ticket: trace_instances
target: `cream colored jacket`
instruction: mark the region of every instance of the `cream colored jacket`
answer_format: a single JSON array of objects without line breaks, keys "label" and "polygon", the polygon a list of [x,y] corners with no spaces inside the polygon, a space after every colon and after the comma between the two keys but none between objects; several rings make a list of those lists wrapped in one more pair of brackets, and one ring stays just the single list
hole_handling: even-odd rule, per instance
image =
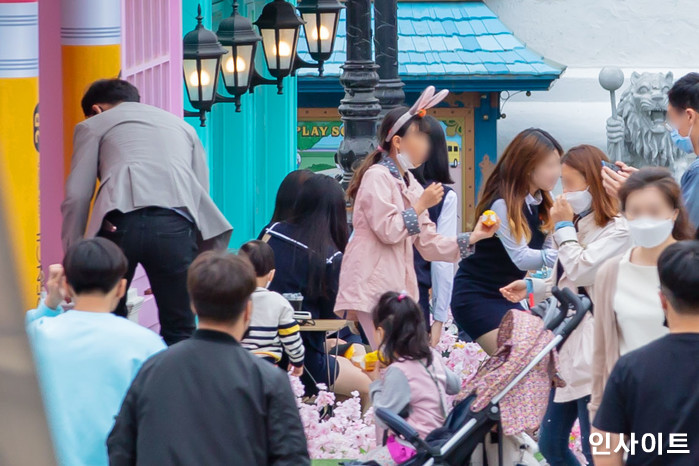
[{"label": "cream colored jacket", "polygon": [[[574,227],[564,227],[554,232],[554,240],[559,250],[558,257],[564,271],[559,281],[556,272],[558,266],[554,266],[553,274],[547,280],[533,279],[535,299],[537,302],[550,296],[553,285],[558,281],[558,288],[567,287],[576,292],[579,287],[584,287],[589,296],[593,296],[597,271],[607,260],[622,253],[632,247],[626,220],[621,216],[614,218],[603,227],[597,226],[592,213],[579,220],[576,231]],[[562,346],[559,356],[560,375],[567,382],[565,387],[557,388],[554,401],[565,402],[581,398],[591,393],[592,375],[592,362],[594,317],[588,314]]]}]

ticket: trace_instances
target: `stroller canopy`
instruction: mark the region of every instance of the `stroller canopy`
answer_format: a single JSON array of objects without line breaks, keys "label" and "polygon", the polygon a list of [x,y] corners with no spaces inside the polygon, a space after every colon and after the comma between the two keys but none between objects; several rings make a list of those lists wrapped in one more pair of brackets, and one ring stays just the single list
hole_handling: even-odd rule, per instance
[{"label": "stroller canopy", "polygon": [[[477,412],[485,408],[497,394],[501,392],[546,346],[554,338],[554,334],[545,328],[543,321],[537,316],[518,310],[510,310],[503,318],[499,328],[497,340],[498,350],[481,368],[468,385],[464,393],[476,393],[476,398],[471,406],[472,412]],[[552,383],[559,387],[565,386],[565,382],[558,376],[558,361],[557,354],[555,350],[548,354],[500,400],[499,405],[504,435],[513,435],[538,428],[545,413]]]}]

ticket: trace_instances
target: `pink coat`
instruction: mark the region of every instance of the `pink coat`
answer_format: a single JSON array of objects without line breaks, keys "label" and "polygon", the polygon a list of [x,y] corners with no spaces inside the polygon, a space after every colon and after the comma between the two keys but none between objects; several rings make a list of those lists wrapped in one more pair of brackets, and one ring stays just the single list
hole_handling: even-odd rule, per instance
[{"label": "pink coat", "polygon": [[392,159],[384,158],[381,162],[369,168],[364,175],[354,203],[353,218],[354,231],[343,257],[335,309],[338,316],[354,319],[356,312],[370,313],[381,295],[388,291],[405,291],[415,300],[419,299],[418,285],[413,262],[413,244],[427,261],[457,262],[466,251],[468,240],[466,236],[446,237],[437,234],[435,225],[429,218],[428,212],[424,211],[418,218],[420,232],[413,235],[409,233],[403,213],[418,201],[424,190],[409,171],[410,187],[405,183]]}]

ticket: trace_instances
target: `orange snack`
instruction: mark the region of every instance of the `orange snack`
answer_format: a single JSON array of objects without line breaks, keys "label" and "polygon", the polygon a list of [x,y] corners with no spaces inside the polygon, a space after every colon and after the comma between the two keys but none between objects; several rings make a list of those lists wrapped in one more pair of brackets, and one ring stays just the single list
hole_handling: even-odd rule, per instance
[{"label": "orange snack", "polygon": [[498,216],[497,215],[494,211],[490,210],[486,210],[483,214],[481,220],[482,224],[489,227],[494,225],[496,224],[498,220]]}]

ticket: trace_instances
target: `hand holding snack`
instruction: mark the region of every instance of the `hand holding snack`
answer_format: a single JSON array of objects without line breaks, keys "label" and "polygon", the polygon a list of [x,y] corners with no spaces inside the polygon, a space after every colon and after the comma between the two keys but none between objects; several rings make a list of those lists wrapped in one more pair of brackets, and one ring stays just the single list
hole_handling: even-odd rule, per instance
[{"label": "hand holding snack", "polygon": [[368,373],[374,371],[379,361],[378,351],[374,351],[363,355],[357,355],[350,358],[351,362],[356,366]]},{"label": "hand holding snack", "polygon": [[498,222],[498,217],[496,213],[494,211],[490,210],[486,210],[482,215],[481,217],[481,221],[485,226],[490,227],[494,225]]}]

